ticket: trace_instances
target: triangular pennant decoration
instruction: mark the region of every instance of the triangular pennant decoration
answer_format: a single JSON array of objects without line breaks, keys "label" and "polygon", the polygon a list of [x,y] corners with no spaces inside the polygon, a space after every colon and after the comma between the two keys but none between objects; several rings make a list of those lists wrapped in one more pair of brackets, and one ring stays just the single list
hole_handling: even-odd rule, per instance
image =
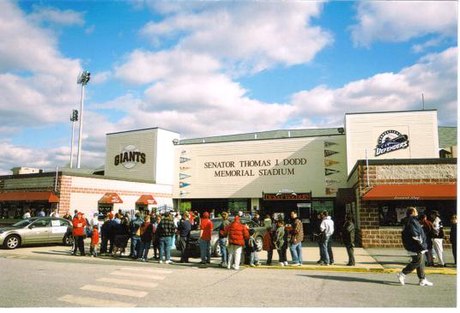
[{"label": "triangular pennant decoration", "polygon": [[327,157],[331,156],[332,155],[339,153],[340,152],[325,149],[324,152],[324,156]]},{"label": "triangular pennant decoration", "polygon": [[326,168],[325,171],[325,175],[327,176],[338,173],[341,171],[333,169]]},{"label": "triangular pennant decoration", "polygon": [[192,159],[185,157],[180,157],[180,163],[184,163],[189,161]]},{"label": "triangular pennant decoration", "polygon": [[324,147],[328,147],[334,145],[338,145],[338,143],[334,142],[326,142],[325,140],[324,145]]},{"label": "triangular pennant decoration", "polygon": [[341,162],[329,159],[324,159],[324,165],[327,167],[335,165],[335,164],[339,164]]},{"label": "triangular pennant decoration", "polygon": [[190,185],[190,183],[180,182],[179,183],[179,187],[182,188],[186,187]]},{"label": "triangular pennant decoration", "polygon": [[179,173],[179,179],[182,180],[190,177],[192,176],[187,174],[181,173]]}]

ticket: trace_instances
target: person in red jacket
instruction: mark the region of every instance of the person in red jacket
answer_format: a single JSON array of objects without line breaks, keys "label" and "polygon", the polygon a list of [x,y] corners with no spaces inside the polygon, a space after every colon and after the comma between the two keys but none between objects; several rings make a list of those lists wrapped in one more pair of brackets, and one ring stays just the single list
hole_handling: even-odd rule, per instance
[{"label": "person in red jacket", "polygon": [[73,227],[73,234],[75,242],[74,248],[73,255],[76,255],[77,251],[77,246],[78,248],[81,256],[85,256],[84,243],[84,239],[86,235],[85,229],[86,225],[86,220],[83,216],[82,212],[78,212],[76,217],[74,217],[72,221]]},{"label": "person in red jacket", "polygon": [[90,249],[90,253],[92,257],[97,257],[97,247],[99,243],[99,236],[98,225],[94,225],[93,228],[91,238]]},{"label": "person in red jacket", "polygon": [[[227,268],[229,269],[234,268],[232,269],[239,270],[242,249],[245,244],[245,240],[249,240],[250,234],[249,236],[248,226],[241,224],[239,216],[236,216],[233,222],[224,229],[222,233],[223,236],[228,236],[228,263]],[[232,264],[233,260],[234,262],[233,266]]]},{"label": "person in red jacket", "polygon": [[210,216],[208,212],[204,212],[200,221],[200,238],[199,242],[200,248],[201,264],[203,264],[210,263],[211,257],[211,249],[210,245],[213,228],[214,227],[212,222],[209,218]]}]

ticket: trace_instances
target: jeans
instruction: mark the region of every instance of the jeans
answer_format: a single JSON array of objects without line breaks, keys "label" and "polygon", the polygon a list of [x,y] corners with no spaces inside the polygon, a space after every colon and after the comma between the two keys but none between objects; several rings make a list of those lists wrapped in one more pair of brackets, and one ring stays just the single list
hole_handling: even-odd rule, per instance
[{"label": "jeans", "polygon": [[296,263],[301,264],[303,263],[302,256],[302,244],[300,241],[299,243],[293,244],[291,244],[290,249],[293,263],[296,264]]},{"label": "jeans", "polygon": [[425,274],[424,270],[425,266],[424,261],[424,254],[420,252],[415,255],[412,256],[412,260],[411,261],[402,271],[402,273],[406,275],[410,273],[415,269],[417,270],[417,275],[419,279],[423,279],[425,278]]},{"label": "jeans", "polygon": [[207,262],[209,263],[211,259],[210,246],[210,240],[207,240],[199,239],[200,253],[201,258],[201,262]]},{"label": "jeans", "polygon": [[141,240],[139,236],[132,236],[131,239],[131,246],[130,256],[133,258],[139,258],[141,255]]},{"label": "jeans", "polygon": [[149,250],[150,248],[151,242],[149,241],[146,242],[142,241],[140,243],[140,254],[139,256],[144,259],[147,259]]},{"label": "jeans", "polygon": [[170,261],[171,257],[170,253],[171,249],[172,236],[167,236],[165,237],[160,237],[160,249],[159,253],[160,261],[162,261],[164,255],[166,261]]},{"label": "jeans", "polygon": [[227,247],[226,242],[227,244],[227,238],[220,238],[218,242],[220,248],[221,254],[221,263],[227,264],[228,262],[228,256]]},{"label": "jeans", "polygon": [[330,240],[330,236],[327,236],[327,234],[324,240],[320,242],[320,251],[321,261],[325,263],[325,264],[329,264],[331,260],[330,259],[328,251],[328,245]]},{"label": "jeans", "polygon": [[234,259],[234,267],[237,271],[239,268],[241,259],[241,255],[243,247],[238,245],[230,244],[228,247],[228,263],[227,268],[230,269],[233,261]]}]

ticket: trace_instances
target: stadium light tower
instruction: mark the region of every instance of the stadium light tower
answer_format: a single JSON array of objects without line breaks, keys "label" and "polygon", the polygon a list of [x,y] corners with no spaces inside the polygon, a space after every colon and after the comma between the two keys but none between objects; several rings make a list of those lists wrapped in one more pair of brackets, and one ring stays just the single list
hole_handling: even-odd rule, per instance
[{"label": "stadium light tower", "polygon": [[78,144],[77,161],[77,168],[80,168],[81,160],[82,135],[83,123],[83,109],[84,105],[85,87],[89,81],[91,73],[87,71],[83,71],[79,76],[77,80],[77,84],[81,84],[81,92],[80,109],[80,113],[79,134]]},{"label": "stadium light tower", "polygon": [[74,146],[74,138],[75,124],[78,120],[78,110],[74,110],[76,109],[72,110],[72,113],[70,117],[70,121],[72,122],[72,128],[71,141],[70,160],[70,168],[74,167],[73,166],[73,162]]}]

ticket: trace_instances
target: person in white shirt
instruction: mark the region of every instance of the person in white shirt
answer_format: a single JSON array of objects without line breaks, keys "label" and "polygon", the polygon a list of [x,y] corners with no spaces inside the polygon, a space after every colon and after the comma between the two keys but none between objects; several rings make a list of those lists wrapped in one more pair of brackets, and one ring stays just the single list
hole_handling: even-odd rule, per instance
[{"label": "person in white shirt", "polygon": [[321,259],[319,265],[333,265],[334,261],[331,245],[332,236],[334,232],[334,223],[326,210],[320,213],[320,215],[322,220],[320,226],[320,230],[322,234],[320,241],[320,253]]},{"label": "person in white shirt", "polygon": [[433,225],[433,227],[435,235],[432,240],[433,242],[433,248],[438,258],[439,266],[445,267],[446,265],[444,261],[443,252],[443,242],[444,236],[443,225],[438,211],[434,210],[430,212],[430,219]]}]

